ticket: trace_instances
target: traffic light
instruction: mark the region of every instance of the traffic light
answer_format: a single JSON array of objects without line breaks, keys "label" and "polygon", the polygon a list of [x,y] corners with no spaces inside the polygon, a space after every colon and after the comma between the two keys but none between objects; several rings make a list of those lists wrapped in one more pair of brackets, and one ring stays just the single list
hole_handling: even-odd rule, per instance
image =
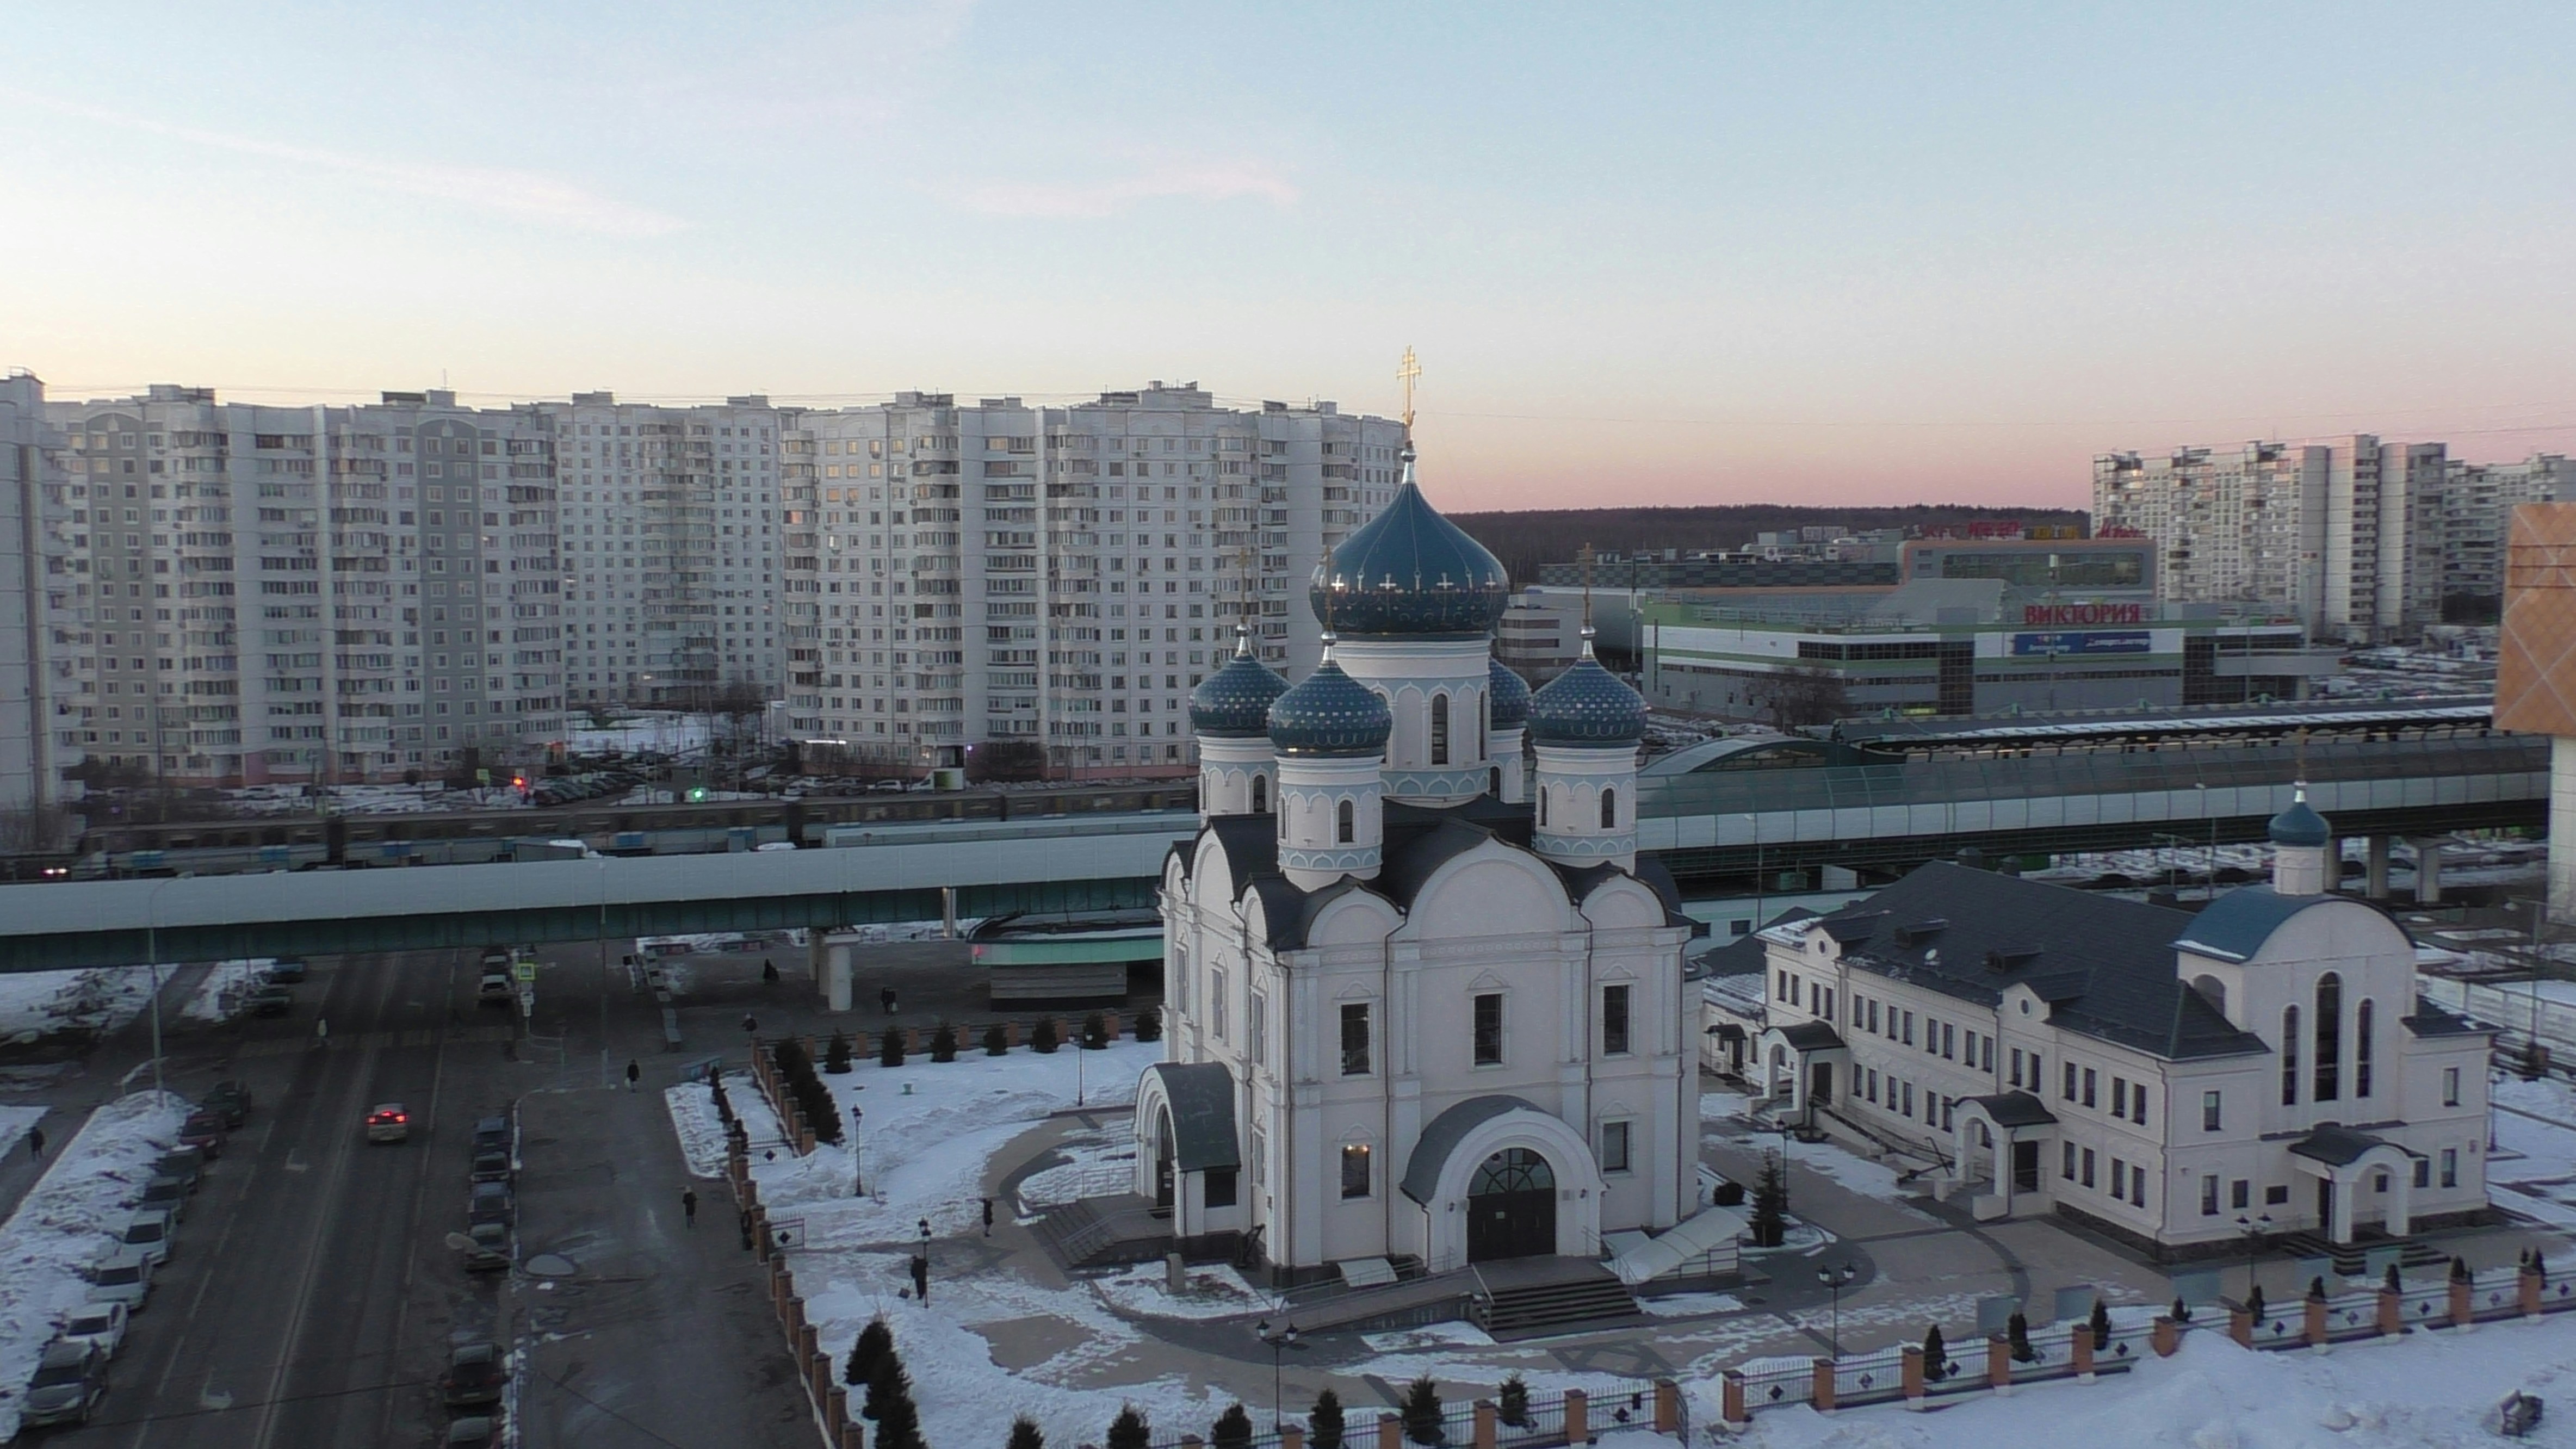
[{"label": "traffic light", "polygon": [[528,787],[528,779],[524,773],[514,773],[511,782],[513,788],[524,792]]},{"label": "traffic light", "polygon": [[687,797],[690,803],[702,803],[708,798],[708,790],[703,786],[692,786],[687,793]]}]

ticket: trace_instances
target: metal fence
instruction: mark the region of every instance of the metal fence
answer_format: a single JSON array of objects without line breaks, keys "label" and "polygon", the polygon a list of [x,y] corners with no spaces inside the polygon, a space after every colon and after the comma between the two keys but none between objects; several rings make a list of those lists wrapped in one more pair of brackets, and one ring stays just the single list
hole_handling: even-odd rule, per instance
[{"label": "metal fence", "polygon": [[[1655,1384],[1650,1380],[1605,1376],[1568,1386],[1586,1394],[1587,1439],[1618,1428],[1653,1425]],[[1565,1391],[1529,1393],[1526,1409],[1517,1425],[1500,1417],[1500,1387],[1477,1396],[1497,1402],[1496,1449],[1555,1449],[1568,1443]],[[1435,1437],[1416,1436],[1413,1424],[1406,1424],[1406,1444],[1428,1446],[1472,1446],[1475,1442],[1476,1399],[1444,1401]],[[1379,1415],[1400,1412],[1374,1406],[1346,1404],[1341,1449],[1373,1449]],[[1183,1449],[1190,1445],[1214,1446],[1220,1444],[1212,1427],[1185,1437],[1157,1441],[1153,1449]],[[1243,1449],[1282,1449],[1283,1435],[1265,1424],[1240,1443]],[[1304,1434],[1307,1449],[1316,1449],[1307,1415],[1292,1414],[1286,1422]],[[1682,1437],[1688,1439],[1686,1417]]]}]

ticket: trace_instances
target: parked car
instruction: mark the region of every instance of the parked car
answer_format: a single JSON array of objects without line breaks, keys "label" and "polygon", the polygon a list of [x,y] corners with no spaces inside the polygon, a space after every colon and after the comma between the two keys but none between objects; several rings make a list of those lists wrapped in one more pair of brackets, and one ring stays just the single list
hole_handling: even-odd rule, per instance
[{"label": "parked car", "polygon": [[273,983],[299,983],[305,980],[308,974],[308,964],[303,958],[294,956],[279,957],[266,971],[267,980]]},{"label": "parked car", "polygon": [[21,1413],[21,1424],[37,1426],[70,1423],[86,1423],[106,1389],[105,1355],[84,1340],[58,1339],[48,1346],[27,1389]]},{"label": "parked car", "polygon": [[153,1267],[151,1260],[135,1249],[120,1247],[111,1250],[95,1261],[88,1272],[91,1287],[87,1295],[88,1301],[122,1303],[132,1314],[142,1311],[151,1286]]},{"label": "parked car", "polygon": [[103,1356],[112,1358],[121,1346],[128,1324],[129,1315],[124,1304],[117,1302],[89,1302],[76,1307],[67,1314],[60,1332],[62,1339],[87,1341],[99,1349]]},{"label": "parked car", "polygon": [[228,1128],[238,1128],[245,1122],[252,1105],[251,1093],[240,1081],[228,1079],[219,1083],[208,1092],[200,1104],[200,1109],[222,1115]]},{"label": "parked car", "polygon": [[514,1202],[509,1184],[497,1182],[473,1183],[469,1203],[469,1222],[509,1224],[514,1220]]},{"label": "parked car", "polygon": [[489,1006],[507,1006],[515,996],[515,990],[506,963],[500,967],[485,966],[478,982],[477,993],[478,1004]]},{"label": "parked car", "polygon": [[204,1169],[206,1156],[202,1150],[194,1147],[180,1147],[164,1153],[154,1164],[153,1170],[156,1175],[185,1179],[192,1194],[199,1185]]},{"label": "parked car", "polygon": [[508,1377],[499,1346],[488,1341],[457,1342],[451,1349],[447,1371],[441,1382],[444,1403],[451,1409],[467,1408],[493,1404],[500,1400]]},{"label": "parked car", "polygon": [[474,1126],[473,1148],[478,1152],[495,1149],[507,1152],[511,1145],[512,1133],[510,1119],[505,1116],[489,1116],[478,1119]]},{"label": "parked car", "polygon": [[370,1111],[365,1122],[366,1138],[371,1143],[399,1143],[407,1140],[409,1129],[409,1115],[406,1107],[398,1102],[380,1103]]},{"label": "parked car", "polygon": [[470,1273],[485,1273],[505,1271],[511,1266],[508,1225],[497,1222],[475,1223],[469,1230],[470,1247],[465,1250],[463,1266]]},{"label": "parked car", "polygon": [[136,1206],[142,1209],[155,1209],[169,1214],[174,1222],[184,1216],[184,1209],[192,1187],[187,1179],[157,1173],[148,1182]]},{"label": "parked car", "polygon": [[471,1181],[475,1183],[507,1183],[512,1175],[511,1160],[508,1151],[498,1148],[478,1148],[472,1158]]},{"label": "parked car", "polygon": [[448,1449],[480,1449],[501,1444],[500,1419],[496,1416],[471,1415],[452,1419],[444,1443]]},{"label": "parked car", "polygon": [[291,989],[282,985],[268,985],[255,989],[250,998],[250,1009],[253,1015],[264,1017],[287,1015],[293,1010],[294,998]]},{"label": "parked car", "polygon": [[208,1160],[220,1157],[228,1133],[219,1115],[203,1111],[190,1114],[181,1127],[179,1141],[182,1146],[198,1149]]},{"label": "parked car", "polygon": [[171,1236],[175,1221],[169,1213],[157,1208],[140,1208],[129,1216],[120,1235],[120,1244],[144,1254],[156,1268],[167,1261],[172,1248]]}]

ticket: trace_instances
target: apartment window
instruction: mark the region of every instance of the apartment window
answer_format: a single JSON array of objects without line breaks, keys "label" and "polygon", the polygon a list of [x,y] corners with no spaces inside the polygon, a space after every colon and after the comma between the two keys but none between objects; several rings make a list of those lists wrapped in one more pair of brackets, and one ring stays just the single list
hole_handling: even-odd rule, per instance
[{"label": "apartment window", "polygon": [[1902,1102],[1901,1114],[1910,1118],[1914,1110],[1915,1104],[1915,1089],[1913,1083],[1908,1082],[1901,1084]]},{"label": "apartment window", "polygon": [[1880,1008],[1878,1000],[1873,998],[1868,1001],[1868,1022],[1867,1029],[1872,1032],[1876,1032],[1879,1028]]},{"label": "apartment window", "polygon": [[2094,1149],[2084,1148],[2081,1155],[2080,1184],[2089,1189],[2095,1186],[2096,1153]]},{"label": "apartment window", "polygon": [[1946,1059],[1955,1060],[1956,1032],[1954,1024],[1944,1022],[1941,1027],[1941,1055]]},{"label": "apartment window", "polygon": [[2222,1093],[2217,1090],[2207,1090],[2202,1093],[2201,1106],[2201,1129],[2205,1132],[2216,1132],[2222,1130]]},{"label": "apartment window", "polygon": [[1341,1071],[1344,1076],[1368,1075],[1371,1071],[1370,1006],[1365,1003],[1348,1003],[1341,1006]]},{"label": "apartment window", "polygon": [[1602,1000],[1602,1049],[1605,1055],[1624,1055],[1630,1051],[1630,1024],[1629,1017],[1630,987],[1623,983],[1603,987]]},{"label": "apartment window", "polygon": [[1477,994],[1473,999],[1473,1060],[1476,1065],[1499,1065],[1503,1059],[1503,996],[1498,993]]},{"label": "apartment window", "polygon": [[1237,1203],[1238,1169],[1228,1168],[1210,1168],[1204,1175],[1204,1205],[1209,1208],[1234,1207]]},{"label": "apartment window", "polygon": [[2129,1120],[2143,1126],[2147,1119],[2147,1105],[2148,1097],[2146,1083],[2132,1084],[2131,1094]]},{"label": "apartment window", "polygon": [[2145,1187],[2146,1175],[2142,1168],[2133,1168],[2131,1174],[2129,1201],[2132,1206],[2143,1208],[2145,1204]]},{"label": "apartment window", "polygon": [[2439,1185],[2444,1188],[2456,1188],[2458,1184],[2458,1151],[2454,1148],[2444,1148],[2440,1154],[2440,1178]]},{"label": "apartment window", "polygon": [[2443,1068],[2442,1077],[2442,1105],[2455,1107],[2460,1105],[2461,1071],[2456,1067]]},{"label": "apartment window", "polygon": [[2430,1179],[2430,1159],[2418,1158],[2413,1161],[2412,1185],[2417,1189],[2428,1188]]},{"label": "apartment window", "polygon": [[2064,1063],[2063,1074],[2063,1100],[2070,1102],[2077,1100],[2078,1094],[2079,1069],[2074,1063]]},{"label": "apartment window", "polygon": [[2264,1203],[2267,1206],[2286,1205],[2289,1200],[2290,1188],[2286,1185],[2266,1185],[2264,1192]]},{"label": "apartment window", "polygon": [[2082,1103],[2087,1109],[2095,1108],[2097,1104],[2097,1074],[2095,1069],[2085,1068],[2083,1072],[2083,1084]]},{"label": "apartment window", "polygon": [[2062,1144],[2063,1157],[2062,1173],[2063,1179],[2072,1182],[2076,1178],[2078,1151],[2075,1145],[2070,1142]]},{"label": "apartment window", "polygon": [[2217,1216],[2220,1211],[2220,1197],[2221,1179],[2215,1175],[2204,1175],[2201,1180],[2201,1212],[2203,1216]]},{"label": "apartment window", "polygon": [[2239,1179],[2232,1182],[2230,1186],[2230,1208],[2236,1210],[2243,1210],[2251,1206],[2250,1190],[2251,1186],[2250,1181]]},{"label": "apartment window", "polygon": [[1450,698],[1446,693],[1434,694],[1431,701],[1430,722],[1430,764],[1443,767],[1449,763],[1450,745]]},{"label": "apartment window", "polygon": [[2124,1160],[2114,1157],[2110,1163],[2110,1194],[2115,1200],[2127,1198],[2128,1167]]},{"label": "apartment window", "polygon": [[1623,1120],[1603,1123],[1601,1127],[1600,1167],[1604,1173],[1625,1173],[1631,1170],[1631,1123]]},{"label": "apartment window", "polygon": [[1830,1021],[1834,1011],[1834,992],[1831,988],[1819,987],[1816,994],[1818,1003],[1816,1013],[1820,1017]]},{"label": "apartment window", "polygon": [[1915,1014],[1910,1010],[1903,1013],[1902,1043],[1911,1047],[1915,1041]]},{"label": "apartment window", "polygon": [[2008,1081],[2011,1086],[2018,1088],[2024,1086],[2023,1073],[2024,1051],[2017,1049],[2010,1049],[2008,1058],[2009,1072]]},{"label": "apartment window", "polygon": [[1345,1144],[1341,1149],[1341,1195],[1344,1200],[1368,1198],[1372,1192],[1371,1147],[1366,1144]]},{"label": "apartment window", "polygon": [[1995,1039],[1990,1034],[1980,1038],[1979,1047],[1979,1070],[1989,1074],[1994,1072],[1996,1064]]},{"label": "apartment window", "polygon": [[2128,1114],[2128,1101],[2129,1089],[2126,1080],[2115,1075],[2112,1079],[2112,1115],[2117,1118],[2126,1118]]}]

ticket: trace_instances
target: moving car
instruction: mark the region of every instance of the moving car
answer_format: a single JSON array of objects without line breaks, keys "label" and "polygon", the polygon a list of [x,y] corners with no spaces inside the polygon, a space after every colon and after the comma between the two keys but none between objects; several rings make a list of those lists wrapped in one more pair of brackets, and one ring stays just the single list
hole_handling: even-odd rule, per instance
[{"label": "moving car", "polygon": [[178,1140],[182,1146],[197,1149],[209,1160],[219,1157],[228,1134],[220,1116],[203,1110],[190,1115],[182,1125]]},{"label": "moving car", "polygon": [[200,1104],[200,1109],[222,1115],[227,1128],[238,1128],[245,1122],[252,1104],[252,1098],[248,1089],[238,1080],[229,1079],[219,1083],[208,1092]]},{"label": "moving car", "polygon": [[253,1015],[264,1017],[290,1014],[295,1003],[291,989],[282,985],[267,985],[254,990],[250,998],[250,1009]]},{"label": "moving car", "polygon": [[489,1223],[508,1224],[514,1219],[514,1203],[509,1184],[498,1182],[482,1182],[473,1184],[469,1204],[469,1222],[475,1224]]},{"label": "moving car", "polygon": [[407,1108],[399,1102],[380,1103],[369,1112],[365,1125],[367,1140],[371,1143],[398,1143],[407,1140],[409,1129],[409,1118]]},{"label": "moving car", "polygon": [[499,1402],[508,1378],[499,1346],[488,1341],[458,1342],[451,1350],[447,1372],[441,1382],[444,1403],[451,1409],[471,1408]]},{"label": "moving car", "polygon": [[279,957],[266,971],[268,981],[275,983],[298,983],[307,979],[308,965],[304,958],[293,956]]},{"label": "moving car", "polygon": [[93,1345],[83,1340],[57,1339],[47,1347],[27,1390],[20,1421],[27,1426],[86,1422],[106,1389],[105,1356]]},{"label": "moving car", "polygon": [[135,1249],[120,1247],[109,1251],[94,1262],[88,1273],[91,1284],[87,1300],[96,1303],[120,1303],[131,1313],[141,1312],[151,1286],[153,1268],[151,1260]]},{"label": "moving car", "polygon": [[112,1358],[121,1346],[128,1324],[128,1313],[124,1304],[115,1302],[89,1302],[76,1307],[67,1314],[60,1332],[61,1339],[85,1341],[98,1348],[103,1356]]},{"label": "moving car", "polygon": [[174,1223],[170,1213],[157,1208],[142,1208],[130,1215],[120,1235],[120,1245],[141,1252],[156,1268],[167,1261],[172,1248],[171,1235]]},{"label": "moving car", "polygon": [[479,980],[477,990],[477,1004],[507,1006],[514,996],[515,991],[506,963],[498,967],[486,964]]}]

